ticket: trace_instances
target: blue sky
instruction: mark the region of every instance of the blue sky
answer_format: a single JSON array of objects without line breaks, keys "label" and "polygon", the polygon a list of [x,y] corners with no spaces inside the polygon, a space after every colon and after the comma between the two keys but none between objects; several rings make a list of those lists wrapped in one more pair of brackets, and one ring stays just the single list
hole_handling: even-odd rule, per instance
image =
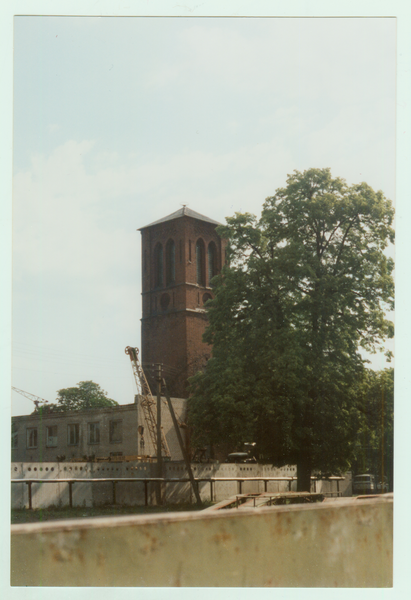
[{"label": "blue sky", "polygon": [[[13,286],[13,385],[54,402],[57,390],[91,378],[120,403],[133,402],[134,384],[125,345],[140,345],[140,227],[177,210],[182,204],[222,222],[237,211],[259,212],[264,199],[285,184],[287,174],[296,169],[331,167],[333,174],[353,183],[365,181],[395,201],[396,19],[301,19],[14,17]],[[13,392],[12,414],[26,414],[33,409],[30,401]],[[383,368],[381,357],[373,366]]]}]

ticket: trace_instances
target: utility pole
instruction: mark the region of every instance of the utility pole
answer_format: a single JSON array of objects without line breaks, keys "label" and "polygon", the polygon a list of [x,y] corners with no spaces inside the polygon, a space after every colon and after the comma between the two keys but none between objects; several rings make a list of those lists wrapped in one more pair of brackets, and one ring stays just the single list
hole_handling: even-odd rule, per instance
[{"label": "utility pole", "polygon": [[[162,447],[161,440],[162,442],[161,433],[162,433],[161,426],[161,398],[162,376],[162,364],[158,363],[156,366],[157,397],[157,477],[160,478],[162,477]],[[159,481],[157,489],[157,503],[161,505],[162,503],[162,485]]]},{"label": "utility pole", "polygon": [[172,405],[170,396],[167,388],[165,380],[163,380],[164,390],[174,427],[183,457],[185,462],[191,485],[198,505],[201,507],[202,503],[199,491],[198,486],[194,478],[191,467],[190,459],[185,447],[183,441],[175,413]]}]

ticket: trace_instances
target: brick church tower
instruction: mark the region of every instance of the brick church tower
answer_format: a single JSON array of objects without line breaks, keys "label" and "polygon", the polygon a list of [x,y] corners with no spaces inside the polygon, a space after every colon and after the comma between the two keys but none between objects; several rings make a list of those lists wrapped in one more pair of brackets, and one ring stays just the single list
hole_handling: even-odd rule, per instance
[{"label": "brick church tower", "polygon": [[163,363],[163,373],[172,396],[186,398],[188,393],[187,379],[203,367],[211,354],[210,347],[201,340],[207,324],[204,303],[214,295],[210,284],[211,279],[221,270],[225,255],[225,241],[218,236],[216,229],[219,223],[184,206],[183,208],[140,229],[142,236],[142,334],[141,338],[143,366],[151,386],[152,382],[150,364]]}]

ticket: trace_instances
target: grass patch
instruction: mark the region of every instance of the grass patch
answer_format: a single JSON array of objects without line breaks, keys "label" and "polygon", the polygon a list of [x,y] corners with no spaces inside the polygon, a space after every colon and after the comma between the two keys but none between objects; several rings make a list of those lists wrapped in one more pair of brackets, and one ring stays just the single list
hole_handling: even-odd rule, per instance
[{"label": "grass patch", "polygon": [[205,503],[200,507],[195,504],[181,504],[157,506],[116,506],[80,507],[57,507],[53,506],[46,508],[34,509],[30,510],[26,509],[11,509],[11,524],[32,523],[69,519],[79,519],[95,517],[107,517],[129,515],[141,515],[200,510],[210,505],[210,503]]}]

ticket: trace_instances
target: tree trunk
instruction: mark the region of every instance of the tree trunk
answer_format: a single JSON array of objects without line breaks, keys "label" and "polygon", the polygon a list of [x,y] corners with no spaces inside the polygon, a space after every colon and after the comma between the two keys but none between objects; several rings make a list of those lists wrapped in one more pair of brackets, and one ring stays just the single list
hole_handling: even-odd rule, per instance
[{"label": "tree trunk", "polygon": [[301,457],[297,462],[297,491],[306,492],[311,492],[311,465],[310,461],[308,457]]}]

